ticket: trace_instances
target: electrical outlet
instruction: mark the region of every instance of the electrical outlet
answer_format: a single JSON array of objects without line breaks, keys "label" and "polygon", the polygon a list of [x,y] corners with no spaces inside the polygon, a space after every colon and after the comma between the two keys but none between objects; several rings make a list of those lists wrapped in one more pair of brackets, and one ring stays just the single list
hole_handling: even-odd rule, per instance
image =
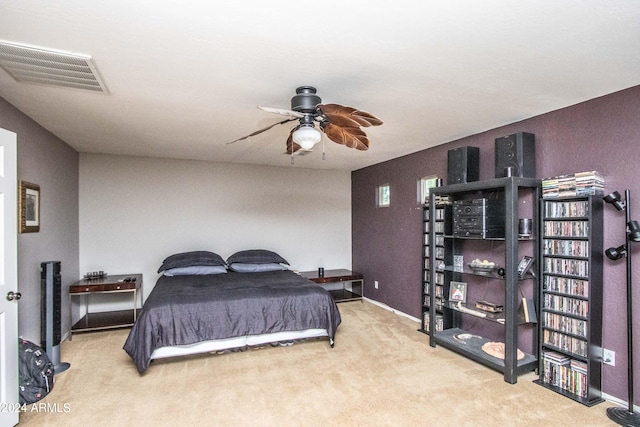
[{"label": "electrical outlet", "polygon": [[605,349],[603,349],[603,363],[608,365],[615,366],[615,352],[611,350]]},{"label": "electrical outlet", "polygon": [[374,282],[374,288],[377,289],[378,289],[379,285],[377,280],[375,281]]}]

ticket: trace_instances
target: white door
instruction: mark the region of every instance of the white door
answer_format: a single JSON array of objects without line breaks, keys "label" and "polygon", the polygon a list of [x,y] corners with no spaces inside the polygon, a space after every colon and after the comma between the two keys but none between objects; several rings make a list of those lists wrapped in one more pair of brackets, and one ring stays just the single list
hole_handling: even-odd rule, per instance
[{"label": "white door", "polygon": [[15,133],[0,128],[0,233],[2,237],[2,243],[0,247],[0,426],[15,426],[19,420],[18,404],[19,400],[18,384],[18,310],[17,306],[19,297],[17,286],[17,160],[17,138]]}]

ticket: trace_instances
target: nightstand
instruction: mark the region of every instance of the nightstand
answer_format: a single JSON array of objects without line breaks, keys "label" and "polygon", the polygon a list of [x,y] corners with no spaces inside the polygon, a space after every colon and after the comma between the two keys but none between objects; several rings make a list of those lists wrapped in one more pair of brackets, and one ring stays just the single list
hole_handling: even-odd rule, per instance
[{"label": "nightstand", "polygon": [[[132,326],[136,320],[138,310],[136,306],[139,293],[142,300],[142,274],[130,274],[126,275],[108,275],[102,278],[94,279],[83,279],[76,282],[69,287],[70,309],[72,311],[74,299],[84,298],[84,316],[71,327],[69,338],[70,342],[74,333],[128,327]],[[89,312],[89,296],[98,294],[113,295],[131,292],[132,300],[132,309],[106,312]]]},{"label": "nightstand", "polygon": [[333,290],[333,286],[326,286],[336,302],[341,302],[363,300],[363,276],[359,273],[354,272],[346,269],[325,270],[323,277],[319,276],[318,271],[306,271],[299,273],[304,277],[312,281],[321,285],[333,285],[340,284],[341,288]]}]

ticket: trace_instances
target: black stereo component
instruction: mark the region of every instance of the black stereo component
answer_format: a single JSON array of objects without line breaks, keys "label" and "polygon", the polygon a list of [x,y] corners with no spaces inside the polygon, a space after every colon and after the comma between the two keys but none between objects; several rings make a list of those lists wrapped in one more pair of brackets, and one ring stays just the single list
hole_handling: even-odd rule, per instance
[{"label": "black stereo component", "polygon": [[536,178],[535,153],[535,135],[530,133],[522,132],[495,139],[495,178],[511,176]]},{"label": "black stereo component", "polygon": [[479,180],[479,148],[467,146],[454,149],[448,151],[448,174],[447,185],[471,182]]},{"label": "black stereo component", "polygon": [[504,200],[493,200],[482,198],[481,199],[465,200],[456,200],[453,204],[453,237],[486,238],[502,238],[505,234],[505,225]]}]

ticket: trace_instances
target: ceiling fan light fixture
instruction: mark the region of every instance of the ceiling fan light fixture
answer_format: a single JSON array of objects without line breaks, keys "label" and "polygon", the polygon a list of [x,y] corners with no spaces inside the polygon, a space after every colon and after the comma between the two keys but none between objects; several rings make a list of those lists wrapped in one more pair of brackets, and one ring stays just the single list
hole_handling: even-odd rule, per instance
[{"label": "ceiling fan light fixture", "polygon": [[311,150],[315,144],[321,141],[321,133],[312,125],[303,125],[293,132],[292,137],[293,141],[299,145],[305,150]]},{"label": "ceiling fan light fixture", "polygon": [[370,142],[366,134],[360,127],[378,126],[384,124],[381,120],[369,113],[350,107],[337,104],[321,104],[321,99],[316,93],[316,89],[311,86],[301,86],[296,89],[296,94],[291,100],[291,110],[268,107],[257,107],[265,111],[284,115],[288,118],[278,122],[228,143],[231,144],[259,134],[279,125],[299,119],[299,123],[291,130],[286,141],[286,154],[301,154],[310,152],[317,143],[323,141],[323,160],[324,158],[324,143],[322,136],[323,132],[329,141],[362,151],[369,149]]}]

